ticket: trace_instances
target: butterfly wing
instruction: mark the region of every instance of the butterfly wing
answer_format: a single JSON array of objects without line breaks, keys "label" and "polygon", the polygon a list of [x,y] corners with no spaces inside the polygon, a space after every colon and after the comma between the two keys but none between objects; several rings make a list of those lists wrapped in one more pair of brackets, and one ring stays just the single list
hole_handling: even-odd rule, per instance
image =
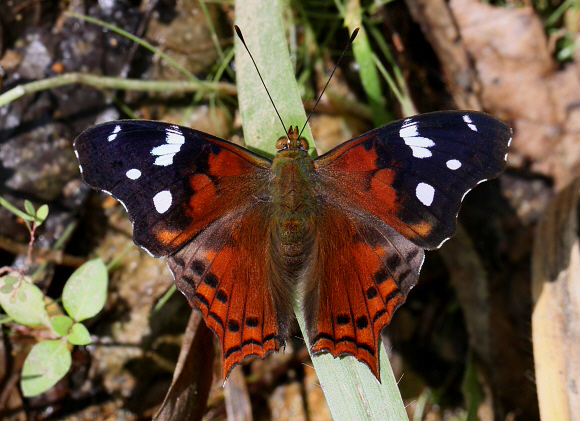
[{"label": "butterfly wing", "polygon": [[274,300],[276,284],[263,281],[271,278],[269,253],[271,233],[270,204],[260,203],[243,214],[229,215],[211,224],[198,236],[181,250],[169,257],[169,265],[175,276],[178,288],[184,292],[193,306],[201,310],[208,324],[217,334],[221,341],[223,374],[226,379],[232,368],[249,355],[263,356],[282,347],[289,333],[293,312],[287,306],[279,305]]},{"label": "butterfly wing", "polygon": [[260,200],[266,200],[270,161],[228,141],[188,128],[161,122],[141,120],[125,120],[97,125],[80,134],[75,141],[75,148],[84,180],[91,186],[110,193],[124,204],[133,222],[135,242],[155,256],[168,255],[176,251],[211,222],[230,212],[241,212]]},{"label": "butterfly wing", "polygon": [[424,114],[397,121],[369,132],[337,147],[315,160],[316,171],[321,178],[320,186],[322,195],[329,201],[363,209],[382,219],[419,246],[429,249],[436,248],[455,233],[457,216],[461,202],[466,193],[481,182],[497,176],[505,169],[511,130],[503,121],[485,113],[465,111],[449,111]]},{"label": "butterfly wing", "polygon": [[424,249],[414,244],[383,221],[377,218],[359,214],[330,204],[320,205],[317,220],[316,263],[308,274],[306,300],[304,304],[308,331],[312,352],[316,354],[328,350],[332,355],[351,354],[367,364],[378,378],[379,376],[377,344],[382,329],[391,319],[394,312],[405,300],[410,289],[416,284],[424,257]]},{"label": "butterfly wing", "polygon": [[270,161],[232,143],[189,128],[153,121],[126,120],[98,125],[82,133],[74,142],[83,177],[89,185],[109,192],[124,204],[133,222],[135,242],[156,256],[169,255],[169,264],[178,286],[193,306],[202,312],[208,325],[217,333],[222,346],[225,378],[233,366],[249,355],[263,356],[280,347],[287,336],[292,315],[276,307],[273,296],[276,286],[269,283],[267,251],[269,246],[271,204],[269,196]]},{"label": "butterfly wing", "polygon": [[423,248],[436,248],[455,232],[457,214],[464,195],[478,183],[498,175],[505,168],[508,145],[511,139],[511,130],[503,121],[482,113],[461,111],[424,114],[389,124],[343,144],[315,160],[318,189],[316,263],[307,276],[305,309],[308,333],[313,353],[328,351],[333,355],[350,354],[365,362],[378,377],[378,357],[377,346],[382,328],[389,323],[396,308],[404,302],[410,289],[416,284],[424,255]]}]

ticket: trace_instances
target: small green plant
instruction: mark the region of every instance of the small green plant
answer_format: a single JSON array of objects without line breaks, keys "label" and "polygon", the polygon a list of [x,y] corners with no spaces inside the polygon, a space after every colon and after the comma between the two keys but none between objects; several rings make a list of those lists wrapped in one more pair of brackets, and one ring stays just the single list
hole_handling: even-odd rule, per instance
[{"label": "small green plant", "polygon": [[559,4],[552,2],[536,2],[535,7],[539,14],[544,17],[544,24],[546,32],[549,38],[555,60],[562,63],[574,60],[574,54],[580,46],[580,41],[577,35],[579,27],[578,22],[578,18],[580,14],[580,0],[565,0]]},{"label": "small green plant", "polygon": [[[22,270],[18,271],[7,267],[0,270],[0,291],[0,307],[8,314],[1,322],[13,321],[34,328],[48,328],[48,334],[43,335],[48,339],[39,342],[33,346],[24,363],[21,375],[21,388],[24,396],[33,396],[44,392],[64,377],[70,368],[72,360],[71,351],[73,345],[85,345],[91,342],[90,334],[85,326],[80,322],[96,315],[104,306],[108,284],[108,275],[106,267],[101,259],[95,259],[85,263],[76,270],[66,282],[62,296],[64,311],[55,303],[51,302]],[[24,211],[18,209],[0,197],[0,204],[24,220],[31,234],[27,257],[27,264],[31,261],[32,246],[35,236],[35,229],[48,217],[48,205],[43,205],[37,209],[29,202],[25,200]],[[51,303],[49,312],[46,305]]]}]

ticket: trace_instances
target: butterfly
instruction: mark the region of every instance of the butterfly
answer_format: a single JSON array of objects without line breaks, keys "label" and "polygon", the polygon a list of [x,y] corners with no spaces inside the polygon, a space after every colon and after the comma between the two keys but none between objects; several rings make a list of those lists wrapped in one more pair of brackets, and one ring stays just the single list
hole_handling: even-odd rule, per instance
[{"label": "butterfly", "polygon": [[125,206],[133,223],[135,242],[154,256],[166,256],[177,286],[220,339],[224,378],[249,355],[262,357],[284,346],[294,320],[293,299],[301,300],[312,354],[330,352],[334,357],[348,353],[366,364],[379,378],[378,347],[381,332],[417,282],[425,250],[437,248],[454,233],[461,201],[468,191],[485,180],[496,177],[505,169],[512,129],[504,122],[486,113],[467,111],[445,111],[414,116],[379,127],[344,143],[315,159],[310,158],[307,141],[292,127],[276,142],[277,154],[270,160],[228,141],[194,129],[157,121],[123,120],[96,125],[80,134],[74,144],[84,182],[114,196]]}]

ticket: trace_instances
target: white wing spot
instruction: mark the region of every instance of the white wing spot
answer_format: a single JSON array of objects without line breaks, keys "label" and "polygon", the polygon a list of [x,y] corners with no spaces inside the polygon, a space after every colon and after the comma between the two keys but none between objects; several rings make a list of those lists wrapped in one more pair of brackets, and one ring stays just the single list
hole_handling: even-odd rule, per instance
[{"label": "white wing spot", "polygon": [[127,178],[134,180],[138,179],[141,175],[141,171],[137,169],[134,168],[127,171],[126,174]]},{"label": "white wing spot", "polygon": [[460,161],[455,159],[451,159],[446,162],[446,166],[450,169],[452,170],[456,170],[462,166],[461,162]]},{"label": "white wing spot", "polygon": [[472,121],[469,115],[464,115],[463,118],[463,120],[472,131],[477,131],[477,128],[475,124],[472,124]]},{"label": "white wing spot", "polygon": [[170,190],[163,190],[155,195],[153,198],[154,206],[158,213],[162,214],[166,212],[171,206],[172,202],[172,196]]},{"label": "white wing spot", "polygon": [[110,142],[114,140],[117,136],[117,134],[121,131],[121,127],[120,125],[116,125],[113,131],[108,137],[108,141]]},{"label": "white wing spot", "polygon": [[173,164],[173,158],[180,150],[185,141],[185,139],[178,126],[172,125],[166,131],[166,139],[165,137],[166,144],[161,145],[156,147],[151,150],[151,154],[158,156],[154,162],[154,165],[163,166],[168,166]]},{"label": "white wing spot", "polygon": [[[506,153],[504,157],[504,160],[507,161],[508,159],[508,153]],[[81,171],[82,173],[82,169],[81,167]]]},{"label": "white wing spot", "polygon": [[509,147],[510,146],[512,141],[512,137],[510,137],[508,141],[507,147],[508,146]]},{"label": "white wing spot", "polygon": [[417,185],[416,190],[416,197],[426,206],[430,206],[433,202],[435,190],[432,186],[426,183],[421,182]]},{"label": "white wing spot", "polygon": [[411,148],[413,156],[417,158],[427,158],[432,156],[432,152],[428,149],[436,144],[431,139],[419,136],[417,122],[414,122],[410,119],[406,119],[401,127],[399,133],[400,137],[404,140],[405,144]]}]

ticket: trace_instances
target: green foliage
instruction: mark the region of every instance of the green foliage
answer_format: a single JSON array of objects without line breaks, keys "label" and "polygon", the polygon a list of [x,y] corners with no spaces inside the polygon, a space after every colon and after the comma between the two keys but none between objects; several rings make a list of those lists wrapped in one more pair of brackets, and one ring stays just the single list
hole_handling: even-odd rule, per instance
[{"label": "green foliage", "polygon": [[[42,327],[50,329],[52,339],[41,341],[33,346],[24,363],[21,375],[21,388],[24,396],[34,396],[44,392],[65,376],[71,365],[71,349],[73,345],[85,345],[91,342],[90,334],[85,326],[79,322],[96,315],[104,306],[108,285],[108,272],[101,259],[95,259],[85,263],[74,272],[65,284],[62,297],[62,304],[68,315],[58,314],[51,317],[45,305],[50,301],[32,281],[30,277],[14,270],[0,278],[0,306],[12,321],[32,327]],[[24,201],[24,212],[0,197],[0,204],[25,221],[33,221],[32,227],[28,225],[33,240],[36,227],[48,217],[48,205],[42,205],[38,209],[29,201]],[[53,312],[60,313],[60,308]],[[4,318],[2,322],[9,321]]]},{"label": "green foliage", "polygon": [[68,314],[76,321],[81,321],[94,316],[103,308],[106,298],[108,280],[106,267],[101,259],[95,259],[87,262],[76,270],[71,276],[64,287],[62,298],[63,298],[63,305]]},{"label": "green foliage", "polygon": [[47,218],[49,209],[48,206],[49,205],[44,204],[36,211],[36,215],[37,221],[42,222]]},{"label": "green foliage", "polygon": [[74,345],[88,345],[91,341],[90,334],[87,329],[82,323],[76,323],[72,325],[71,331],[68,337],[68,341]]},{"label": "green foliage", "polygon": [[540,15],[544,17],[544,24],[547,35],[554,43],[553,55],[555,60],[559,62],[564,62],[571,61],[575,52],[580,46],[580,42],[578,39],[578,17],[580,14],[580,0],[565,0],[561,3],[555,2],[536,2],[535,8]]},{"label": "green foliage", "polygon": [[[0,284],[11,289],[8,293],[0,291],[0,305],[14,321],[30,326],[43,325],[49,328],[57,339],[42,341],[33,346],[24,363],[21,379],[21,388],[25,396],[32,396],[42,393],[51,387],[67,373],[71,364],[70,348],[74,345],[88,345],[91,341],[90,334],[85,326],[79,322],[97,314],[104,306],[108,282],[107,270],[101,259],[95,259],[85,263],[74,272],[65,285],[62,298],[63,306],[68,314],[50,317],[46,309],[45,298],[40,289],[33,284],[29,278],[14,272],[0,279]],[[25,299],[12,299],[15,295],[19,297],[22,292]]]},{"label": "green foliage", "polygon": [[[360,80],[361,87],[365,94],[369,114],[375,126],[382,125],[393,119],[395,109],[402,109],[404,115],[416,114],[400,68],[391,51],[391,47],[385,39],[384,27],[389,25],[384,13],[378,12],[382,5],[393,0],[383,0],[368,2],[341,0],[321,0],[316,2],[300,2],[291,4],[298,12],[294,19],[305,31],[303,42],[295,47],[296,51],[299,84],[311,80],[316,67],[322,62],[325,54],[324,50],[330,50],[335,55],[344,48],[347,38],[337,37],[342,21],[350,34],[358,27],[360,31],[351,48],[345,54],[353,56]],[[313,99],[315,95],[306,85],[300,88]],[[345,99],[336,97],[332,100],[344,103]],[[332,84],[327,93],[329,97],[333,95]],[[389,89],[384,88],[385,81]]]},{"label": "green foliage", "polygon": [[63,315],[56,315],[51,320],[53,329],[61,336],[66,336],[69,332],[74,322],[69,316]]},{"label": "green foliage", "polygon": [[20,275],[18,272],[12,272],[8,275],[0,278],[0,285],[4,285],[0,288],[0,305],[9,316],[14,320],[20,323],[30,326],[37,326],[39,325],[50,326],[50,321],[48,313],[45,307],[44,295],[38,287],[34,285],[29,277]]},{"label": "green foliage", "polygon": [[462,390],[468,410],[466,417],[466,421],[478,421],[477,411],[483,398],[479,387],[479,383],[477,379],[476,367],[474,361],[473,350],[469,350],[467,360],[466,369],[462,383]]},{"label": "green foliage", "polygon": [[[16,216],[21,218],[25,221],[35,221],[38,226],[45,220],[48,215],[49,210],[48,205],[44,204],[37,210],[31,202],[26,199],[24,203],[25,211],[20,210],[0,196],[0,205],[4,207]],[[31,228],[27,222],[27,226],[31,229]]]},{"label": "green foliage", "polygon": [[21,375],[21,387],[23,395],[27,397],[38,395],[56,384],[69,370],[72,360],[71,355],[66,339],[62,338],[39,342],[33,346],[24,363]]}]

